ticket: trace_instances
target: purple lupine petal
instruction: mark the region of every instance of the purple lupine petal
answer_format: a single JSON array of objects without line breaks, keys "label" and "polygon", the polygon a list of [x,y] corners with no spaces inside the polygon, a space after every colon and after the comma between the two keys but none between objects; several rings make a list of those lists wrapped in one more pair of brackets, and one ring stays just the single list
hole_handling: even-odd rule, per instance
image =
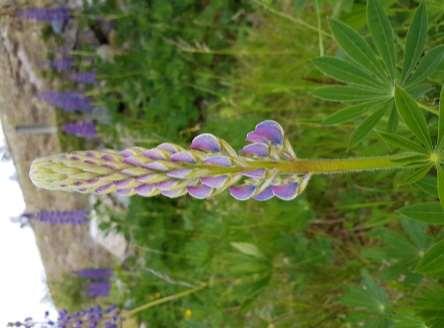
[{"label": "purple lupine petal", "polygon": [[163,179],[162,175],[153,173],[154,174],[149,174],[142,176],[137,177],[136,181],[143,183],[148,183],[159,182],[159,178],[161,180]]},{"label": "purple lupine petal", "polygon": [[216,176],[204,177],[200,179],[201,183],[211,188],[217,189],[223,186],[226,181],[227,181],[228,177],[229,176],[223,175],[221,176]]},{"label": "purple lupine petal", "polygon": [[152,162],[142,165],[145,167],[149,169],[150,169],[158,171],[167,171],[168,169],[168,167],[164,164],[158,161],[154,161],[156,162]]},{"label": "purple lupine petal", "polygon": [[284,132],[280,124],[275,121],[270,120],[266,120],[256,125],[255,130],[247,134],[247,141],[255,143],[258,142],[269,142],[275,145],[282,145],[284,140]]},{"label": "purple lupine petal", "polygon": [[167,158],[164,152],[160,149],[153,148],[155,149],[150,149],[143,152],[143,155],[148,158],[154,160],[166,160]]},{"label": "purple lupine petal", "polygon": [[114,182],[115,186],[118,188],[122,188],[127,187],[132,180],[133,179],[125,179],[123,180],[122,180]]},{"label": "purple lupine petal", "polygon": [[138,195],[143,196],[148,196],[155,190],[155,186],[153,185],[148,184],[144,184],[135,188],[135,191]]},{"label": "purple lupine petal", "polygon": [[279,198],[283,200],[291,200],[297,197],[298,195],[298,185],[295,181],[290,183],[278,185],[273,185],[272,188],[274,195]]},{"label": "purple lupine petal", "polygon": [[184,189],[176,189],[172,190],[165,190],[161,192],[162,195],[167,197],[170,198],[177,198],[184,195],[187,191]]},{"label": "purple lupine petal", "polygon": [[107,184],[99,187],[94,191],[99,194],[108,192],[110,190],[115,188],[115,187],[113,183],[109,183],[111,184]]},{"label": "purple lupine petal", "polygon": [[168,172],[166,175],[169,177],[175,178],[178,179],[184,179],[193,171],[190,169],[176,169],[178,170],[173,170]]},{"label": "purple lupine petal", "polygon": [[269,155],[269,146],[263,143],[256,142],[251,144],[244,146],[241,152],[247,155],[261,157],[265,157]]},{"label": "purple lupine petal", "polygon": [[238,200],[242,201],[247,200],[252,197],[256,189],[256,186],[252,185],[243,185],[239,186],[234,186],[228,189],[231,195],[231,196]]},{"label": "purple lupine petal", "polygon": [[119,154],[124,157],[129,157],[133,156],[133,151],[130,149],[127,149],[120,151]]},{"label": "purple lupine petal", "polygon": [[169,190],[177,186],[178,185],[178,181],[176,180],[170,179],[172,180],[168,180],[160,182],[155,185],[158,190],[163,191]]},{"label": "purple lupine petal", "polygon": [[114,159],[113,156],[112,156],[108,154],[101,156],[100,158],[105,161],[111,162],[115,160]]},{"label": "purple lupine petal", "polygon": [[169,143],[163,143],[159,145],[155,148],[169,152],[171,154],[175,153],[175,152],[179,151],[178,147],[176,145]]},{"label": "purple lupine petal", "polygon": [[193,163],[195,163],[195,160],[191,153],[186,151],[180,151],[182,152],[178,152],[171,155],[170,159],[174,162]]},{"label": "purple lupine petal", "polygon": [[128,196],[132,194],[133,190],[132,188],[125,188],[123,189],[117,189],[116,192],[118,195],[124,196]]},{"label": "purple lupine petal", "polygon": [[202,151],[207,152],[218,152],[221,150],[221,146],[219,141],[218,138],[213,135],[208,133],[204,133],[197,136],[193,139],[190,148],[193,149]]},{"label": "purple lupine petal", "polygon": [[245,176],[256,180],[258,179],[262,179],[265,175],[265,169],[256,169],[256,170],[245,172],[244,171],[243,176]]},{"label": "purple lupine petal", "polygon": [[205,185],[201,184],[202,185],[192,186],[188,186],[187,189],[188,193],[193,197],[197,199],[204,199],[208,198],[211,194],[212,188],[209,187]]},{"label": "purple lupine petal", "polygon": [[274,195],[273,190],[271,186],[270,186],[255,196],[254,199],[258,201],[266,201],[274,197]]},{"label": "purple lupine petal", "polygon": [[139,160],[133,157],[130,156],[125,158],[124,157],[123,162],[126,164],[137,166],[142,166],[145,164],[143,163]]},{"label": "purple lupine petal", "polygon": [[205,159],[204,162],[206,164],[221,166],[227,167],[232,165],[230,164],[232,164],[230,159],[226,156],[213,156]]}]

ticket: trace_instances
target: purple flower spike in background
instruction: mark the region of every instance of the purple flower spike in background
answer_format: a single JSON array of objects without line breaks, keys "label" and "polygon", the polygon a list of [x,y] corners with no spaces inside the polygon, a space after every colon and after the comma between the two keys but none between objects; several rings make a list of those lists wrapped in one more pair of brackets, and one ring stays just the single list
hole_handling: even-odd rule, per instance
[{"label": "purple flower spike in background", "polygon": [[61,108],[66,112],[70,112],[78,110],[81,111],[88,112],[92,111],[92,106],[91,102],[89,98],[83,94],[75,91],[62,92],[54,91],[45,91],[40,93],[39,94],[39,98],[44,101],[53,106]]},{"label": "purple flower spike in background", "polygon": [[69,8],[65,7],[44,8],[40,7],[33,7],[25,9],[17,11],[17,16],[25,19],[38,21],[45,22],[52,22],[56,21],[63,22],[67,21],[71,16],[71,11]]},{"label": "purple flower spike in background", "polygon": [[96,84],[97,82],[97,76],[95,72],[79,72],[77,73],[73,73],[69,75],[70,80],[77,83],[86,84]]},{"label": "purple flower spike in background", "polygon": [[44,211],[37,212],[33,213],[26,213],[21,215],[29,220],[39,221],[43,223],[52,224],[78,225],[88,223],[88,212],[85,210],[60,211]]},{"label": "purple flower spike in background", "polygon": [[64,132],[70,134],[80,137],[81,137],[89,139],[97,137],[97,133],[96,126],[93,122],[82,121],[84,122],[74,122],[65,124],[63,128]]},{"label": "purple flower spike in background", "polygon": [[75,272],[77,275],[83,278],[93,279],[100,280],[107,280],[111,278],[112,274],[112,269],[108,268],[86,268]]},{"label": "purple flower spike in background", "polygon": [[68,71],[72,68],[73,64],[73,58],[69,56],[62,56],[64,57],[57,58],[50,62],[50,67],[56,71],[59,72],[63,72]]},{"label": "purple flower spike in background", "polygon": [[49,312],[45,313],[45,317],[44,320],[35,320],[32,318],[27,318],[22,322],[12,322],[8,323],[7,327],[43,328],[53,327],[58,328],[66,327],[67,328],[84,328],[88,327],[93,328],[99,327],[110,328],[114,328],[121,327],[124,319],[119,308],[117,306],[113,305],[103,308],[99,305],[98,305],[79,311],[70,313],[66,310],[59,310],[57,319],[51,319]]},{"label": "purple flower spike in background", "polygon": [[87,296],[91,298],[106,297],[108,296],[111,288],[111,285],[109,281],[95,281],[89,283],[86,288],[86,292]]}]

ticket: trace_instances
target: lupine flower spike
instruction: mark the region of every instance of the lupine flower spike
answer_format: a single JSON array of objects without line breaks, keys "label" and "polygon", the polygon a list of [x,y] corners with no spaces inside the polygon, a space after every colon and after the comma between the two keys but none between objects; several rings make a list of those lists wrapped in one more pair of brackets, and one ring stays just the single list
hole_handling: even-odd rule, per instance
[{"label": "lupine flower spike", "polygon": [[90,112],[92,109],[92,105],[90,99],[86,96],[81,93],[74,91],[61,92],[57,91],[45,91],[40,93],[39,94],[39,98],[53,106],[58,107],[62,109],[67,112],[78,111]]},{"label": "lupine flower spike", "polygon": [[71,11],[69,8],[65,7],[43,8],[45,7],[33,7],[17,11],[16,16],[25,19],[46,22],[62,21],[63,22],[69,20],[71,16]]},{"label": "lupine flower spike", "polygon": [[74,62],[73,58],[69,56],[65,55],[62,56],[57,58],[56,58],[49,63],[51,68],[60,73],[61,72],[65,72],[71,70],[73,66]]},{"label": "lupine flower spike", "polygon": [[225,141],[211,134],[205,133],[194,138],[188,150],[174,144],[164,143],[152,149],[146,149],[135,147],[118,152],[113,150],[89,151],[62,154],[35,160],[30,171],[30,177],[36,186],[47,189],[101,194],[115,192],[122,195],[138,195],[148,197],[159,195],[174,198],[187,194],[198,199],[206,199],[228,189],[230,194],[236,199],[241,200],[253,199],[263,201],[276,197],[285,200],[292,200],[304,190],[310,178],[310,173],[297,173],[279,170],[275,164],[281,162],[296,161],[296,155],[287,139],[281,126],[275,121],[267,120],[257,125],[254,131],[247,134],[247,145],[238,153]]},{"label": "lupine flower spike", "polygon": [[110,279],[113,273],[112,269],[108,268],[85,268],[83,269],[75,272],[79,277],[96,280],[106,280]]},{"label": "lupine flower spike", "polygon": [[21,216],[30,220],[38,221],[43,223],[55,225],[59,224],[64,225],[79,225],[88,223],[88,212],[85,210],[58,211],[48,211],[45,210],[37,212],[29,213],[25,213]]},{"label": "lupine flower spike", "polygon": [[103,308],[97,305],[90,308],[83,310],[71,313],[65,310],[59,311],[57,319],[51,319],[49,311],[45,313],[45,318],[43,321],[34,319],[30,317],[26,318],[23,322],[12,322],[7,325],[9,327],[40,328],[46,328],[50,327],[59,328],[65,327],[74,328],[114,328],[121,327],[123,319],[120,310],[117,306],[113,305]]},{"label": "lupine flower spike", "polygon": [[66,123],[63,127],[63,131],[66,133],[74,135],[75,136],[90,139],[97,137],[97,132],[96,125],[92,122],[84,121],[80,121],[82,122],[76,122]]},{"label": "lupine flower spike", "polygon": [[89,282],[86,287],[86,293],[88,297],[93,298],[105,297],[109,296],[110,291],[111,287],[111,283],[108,281],[92,281],[94,282]]}]

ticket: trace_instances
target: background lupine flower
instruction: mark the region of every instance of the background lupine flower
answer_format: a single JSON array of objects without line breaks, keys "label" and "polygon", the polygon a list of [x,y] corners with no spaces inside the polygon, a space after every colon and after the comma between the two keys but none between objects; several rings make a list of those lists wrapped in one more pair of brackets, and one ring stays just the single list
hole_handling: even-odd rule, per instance
[{"label": "background lupine flower", "polygon": [[31,166],[30,177],[36,186],[48,189],[100,194],[114,192],[121,195],[138,195],[148,197],[160,194],[172,198],[188,194],[195,198],[204,199],[228,189],[231,195],[238,200],[254,199],[263,201],[276,197],[285,200],[292,200],[304,190],[310,178],[310,173],[298,174],[278,171],[275,166],[276,162],[296,160],[296,156],[281,127],[277,122],[269,120],[256,125],[255,130],[247,134],[247,144],[238,155],[228,143],[208,133],[202,134],[194,138],[189,150],[170,143],[164,143],[152,149],[132,148],[120,152],[111,150],[78,152],[63,154],[35,160]]},{"label": "background lupine flower", "polygon": [[74,135],[80,137],[89,139],[97,137],[97,131],[96,126],[93,122],[83,121],[81,122],[76,122],[68,123],[63,126],[63,131],[66,133]]},{"label": "background lupine flower", "polygon": [[95,72],[79,72],[75,73],[71,73],[69,76],[70,80],[77,83],[86,84],[96,84],[97,82],[97,76]]},{"label": "background lupine flower", "polygon": [[88,212],[85,210],[58,211],[49,211],[43,210],[45,211],[41,211],[33,213],[25,213],[21,216],[29,220],[33,220],[49,224],[54,224],[77,225],[84,224],[88,223]]},{"label": "background lupine flower", "polygon": [[111,287],[111,283],[108,281],[92,281],[87,284],[86,289],[86,295],[91,298],[106,297],[109,295]]},{"label": "background lupine flower", "polygon": [[71,11],[69,8],[65,7],[43,8],[41,7],[33,7],[17,11],[17,16],[25,19],[46,22],[51,22],[55,21],[64,22],[68,20],[71,16]]},{"label": "background lupine flower", "polygon": [[75,272],[77,275],[83,278],[93,279],[98,280],[106,280],[110,279],[113,273],[112,269],[108,268],[86,268]]},{"label": "background lupine flower", "polygon": [[46,91],[39,93],[39,98],[53,106],[61,108],[68,112],[76,111],[76,110],[89,112],[93,109],[90,99],[86,96],[81,93],[73,91],[64,92],[54,91]]},{"label": "background lupine flower", "polygon": [[42,328],[55,327],[60,328],[64,327],[68,328],[116,328],[121,326],[123,319],[120,313],[120,309],[114,305],[104,308],[98,305],[88,308],[88,309],[76,312],[70,313],[68,311],[64,310],[59,311],[57,319],[50,319],[50,314],[46,311],[44,320],[35,320],[32,318],[27,318],[22,322],[9,322],[8,327]]},{"label": "background lupine flower", "polygon": [[50,67],[58,72],[63,72],[71,70],[73,66],[74,62],[73,58],[69,56],[63,56],[59,58],[57,58],[55,59],[50,62]]}]

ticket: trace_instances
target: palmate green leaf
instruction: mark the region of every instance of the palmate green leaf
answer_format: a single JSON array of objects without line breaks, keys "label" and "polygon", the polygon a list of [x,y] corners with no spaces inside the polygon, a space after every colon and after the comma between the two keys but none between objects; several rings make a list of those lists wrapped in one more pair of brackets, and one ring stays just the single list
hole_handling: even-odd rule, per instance
[{"label": "palmate green leaf", "polygon": [[432,276],[437,276],[441,277],[444,276],[444,240],[441,240],[433,245],[428,249],[423,257],[419,262],[416,267],[416,271],[417,271],[425,275]]},{"label": "palmate green leaf", "polygon": [[384,107],[377,110],[377,111],[372,114],[361,123],[352,134],[350,142],[351,146],[353,146],[360,142],[363,138],[364,139],[380,120],[385,113],[386,112],[386,108]]},{"label": "palmate green leaf", "polygon": [[432,143],[430,133],[422,110],[418,108],[416,101],[404,90],[397,86],[395,90],[395,103],[400,115],[408,127],[413,132],[420,142],[430,150],[432,149]]},{"label": "palmate green leaf", "polygon": [[441,148],[443,143],[444,138],[444,87],[442,87],[441,90],[439,105],[439,116],[438,133],[438,137],[437,144],[438,148]]},{"label": "palmate green leaf", "polygon": [[418,189],[427,194],[427,196],[434,197],[438,198],[436,184],[437,186],[436,177],[432,176],[428,176],[426,177],[420,181],[418,181],[415,185]]},{"label": "palmate green leaf", "polygon": [[426,54],[421,60],[418,66],[414,72],[410,76],[406,81],[405,85],[409,87],[422,82],[426,79],[437,70],[444,59],[444,44],[439,46],[435,47],[430,50]]},{"label": "palmate green leaf", "polygon": [[427,34],[427,15],[426,8],[424,2],[422,2],[416,11],[413,21],[408,31],[405,51],[405,55],[402,73],[402,82],[408,77],[410,73],[415,67],[423,51],[426,42]]},{"label": "palmate green leaf", "polygon": [[409,218],[419,221],[427,223],[432,224],[444,225],[444,210],[441,206],[439,202],[427,202],[425,203],[420,203],[406,206],[398,210],[399,213]]},{"label": "palmate green leaf", "polygon": [[390,75],[394,79],[396,76],[396,61],[394,33],[390,22],[381,5],[379,0],[368,0],[367,5],[367,10],[368,26],[374,43],[379,52]]},{"label": "palmate green leaf", "polygon": [[399,116],[395,105],[393,100],[391,103],[390,115],[389,118],[387,125],[387,130],[391,132],[393,132],[397,130],[399,123]]},{"label": "palmate green leaf", "polygon": [[436,169],[437,169],[437,189],[438,195],[440,202],[441,205],[444,209],[444,172],[443,168],[439,165]]},{"label": "palmate green leaf", "polygon": [[414,313],[412,311],[411,313],[406,311],[405,313],[400,313],[395,315],[393,321],[393,328],[424,328],[428,327],[425,321]]},{"label": "palmate green leaf", "polygon": [[353,120],[353,119],[362,115],[369,111],[373,106],[379,103],[360,103],[358,104],[349,106],[330,115],[324,120],[324,124],[332,125],[342,123]]},{"label": "palmate green leaf", "polygon": [[408,185],[416,183],[424,179],[430,171],[431,170],[433,166],[427,163],[424,163],[424,164],[416,168],[408,170],[404,170],[401,172],[396,176],[395,185],[398,186]]},{"label": "palmate green leaf", "polygon": [[362,274],[362,285],[358,287],[350,287],[347,292],[341,300],[342,303],[347,306],[359,309],[375,314],[382,315],[386,312],[389,305],[389,299],[384,289],[378,286],[371,276],[364,270]]},{"label": "palmate green leaf", "polygon": [[418,250],[424,250],[428,248],[432,239],[427,233],[428,225],[411,219],[404,218],[400,220],[403,229]]},{"label": "palmate green leaf", "polygon": [[377,91],[355,86],[330,86],[328,87],[324,87],[314,90],[313,95],[317,97],[325,100],[343,102],[352,102],[363,101],[365,102],[376,101],[374,102],[384,100],[389,98],[387,94],[377,92]]},{"label": "palmate green leaf", "polygon": [[386,141],[393,146],[396,147],[403,149],[403,150],[414,151],[421,153],[427,151],[425,147],[422,145],[413,140],[400,136],[399,134],[382,131],[378,131],[378,132],[384,139]]},{"label": "palmate green leaf", "polygon": [[367,69],[369,71],[385,79],[385,74],[378,60],[376,53],[361,35],[349,26],[337,20],[331,20],[331,28],[334,38],[347,55],[356,63]]},{"label": "palmate green leaf", "polygon": [[313,61],[315,66],[322,72],[327,75],[339,81],[351,84],[361,85],[378,90],[379,89],[387,89],[388,86],[384,86],[376,77],[368,73],[357,65],[352,62],[343,60],[333,57],[324,56],[316,59]]}]

